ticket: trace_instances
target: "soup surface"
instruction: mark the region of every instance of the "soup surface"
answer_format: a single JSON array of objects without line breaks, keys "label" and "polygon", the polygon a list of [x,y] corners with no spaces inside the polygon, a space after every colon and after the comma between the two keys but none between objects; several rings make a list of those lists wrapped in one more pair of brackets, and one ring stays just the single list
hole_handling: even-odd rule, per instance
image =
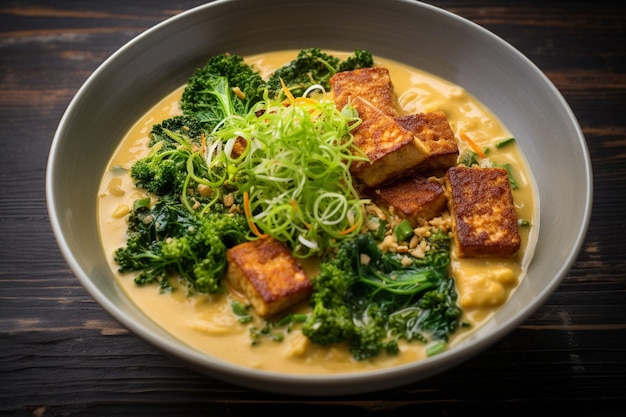
[{"label": "soup surface", "polygon": [[[178,102],[185,86],[181,86],[148,111],[130,130],[111,159],[108,170],[104,173],[98,200],[98,216],[102,244],[118,283],[143,312],[164,329],[193,348],[229,362],[260,369],[280,372],[316,374],[365,371],[402,364],[425,358],[426,345],[418,342],[400,344],[400,354],[392,356],[383,354],[369,360],[355,361],[345,347],[323,347],[307,343],[299,329],[288,333],[282,342],[265,341],[259,345],[251,346],[248,328],[238,323],[231,311],[232,294],[188,296],[185,290],[161,293],[156,285],[139,286],[134,283],[132,274],[119,274],[113,258],[114,251],[126,243],[126,216],[136,199],[145,197],[145,192],[135,187],[127,171],[135,161],[148,153],[148,134],[154,124],[180,113]],[[515,145],[498,148],[495,143],[512,135],[493,113],[462,88],[425,72],[383,58],[375,58],[375,64],[389,69],[399,104],[405,113],[444,111],[456,138],[463,132],[472,137],[477,144],[490,149],[489,158],[500,164],[511,163],[519,188],[512,192],[518,217],[534,225],[538,224],[538,210],[534,184],[522,154]],[[538,227],[519,227],[522,243],[520,251],[511,259],[458,259],[452,251],[451,274],[455,279],[464,320],[472,324],[471,328],[457,330],[450,343],[451,347],[487,320],[506,301],[522,279],[531,257]],[[246,61],[266,75],[295,58],[298,51],[282,51],[247,57]],[[470,145],[458,139],[461,153]],[[347,55],[336,51],[329,52],[340,57]],[[299,308],[305,312],[306,304]]]}]

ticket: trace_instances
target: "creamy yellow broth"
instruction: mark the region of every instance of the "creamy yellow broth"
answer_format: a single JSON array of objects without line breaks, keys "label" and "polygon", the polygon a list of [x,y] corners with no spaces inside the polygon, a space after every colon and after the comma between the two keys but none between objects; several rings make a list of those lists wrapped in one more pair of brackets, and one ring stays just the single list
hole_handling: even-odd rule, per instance
[{"label": "creamy yellow broth", "polygon": [[[133,163],[147,153],[148,135],[153,124],[180,113],[178,102],[184,86],[180,86],[145,114],[128,133],[111,159],[108,170],[104,173],[98,201],[98,216],[102,244],[118,283],[144,313],[170,333],[195,349],[244,366],[281,372],[317,374],[364,371],[397,365],[425,358],[425,345],[418,342],[400,344],[401,354],[394,356],[381,355],[373,359],[356,362],[345,347],[322,347],[310,344],[299,330],[289,333],[283,342],[264,341],[259,345],[251,347],[248,328],[238,323],[231,313],[230,303],[238,294],[213,296],[201,295],[188,296],[184,288],[162,295],[156,286],[136,286],[132,274],[119,274],[112,253],[126,242],[126,217],[135,199],[146,195],[135,187],[129,175],[116,167],[129,169]],[[459,292],[459,304],[464,310],[464,320],[473,324],[470,330],[459,330],[451,339],[452,346],[483,323],[508,299],[523,277],[532,252],[537,233],[537,201],[527,166],[516,145],[495,149],[494,142],[512,136],[495,115],[462,88],[427,73],[379,57],[375,64],[389,69],[400,106],[405,113],[445,111],[456,138],[462,130],[481,146],[490,146],[489,158],[498,163],[510,162],[515,168],[514,174],[521,188],[513,192],[518,217],[530,221],[533,227],[520,229],[522,247],[514,259],[457,259],[452,252],[451,270]],[[248,57],[247,61],[266,74],[294,59],[298,51],[283,51]],[[458,141],[461,152],[468,146],[465,142]],[[344,57],[344,53],[329,51],[334,55]],[[305,304],[297,309],[307,309]],[[171,282],[176,289],[178,282]]]}]

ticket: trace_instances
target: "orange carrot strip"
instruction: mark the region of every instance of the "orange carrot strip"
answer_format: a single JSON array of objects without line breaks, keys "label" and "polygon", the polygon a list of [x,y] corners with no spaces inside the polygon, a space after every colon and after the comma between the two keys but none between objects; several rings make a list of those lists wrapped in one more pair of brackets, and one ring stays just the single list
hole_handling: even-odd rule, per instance
[{"label": "orange carrot strip", "polygon": [[249,227],[255,235],[262,239],[269,237],[269,234],[262,234],[258,229],[255,223],[253,222],[252,217],[249,195],[247,191],[244,191],[243,196],[244,213],[245,213]]},{"label": "orange carrot strip", "polygon": [[285,94],[291,103],[293,103],[295,102],[295,98],[291,92],[287,87],[284,82],[282,78],[280,78],[280,80],[281,86]]},{"label": "orange carrot strip", "polygon": [[204,133],[202,133],[201,138],[201,150],[203,155],[207,154],[206,153],[206,138]]},{"label": "orange carrot strip", "polygon": [[294,213],[297,213],[298,209],[297,203],[293,198],[290,202],[291,206],[293,207]]},{"label": "orange carrot strip", "polygon": [[313,105],[317,105],[318,103],[319,102],[315,100],[307,97],[299,97],[295,98],[295,103],[298,104],[303,103],[307,103]]},{"label": "orange carrot strip", "polygon": [[462,139],[469,144],[472,149],[482,158],[486,158],[485,154],[478,144],[475,142],[467,135],[463,132],[461,132],[460,135],[461,139]]},{"label": "orange carrot strip", "polygon": [[352,232],[357,229],[358,225],[358,223],[354,223],[351,227],[340,232],[340,235],[346,235]]}]

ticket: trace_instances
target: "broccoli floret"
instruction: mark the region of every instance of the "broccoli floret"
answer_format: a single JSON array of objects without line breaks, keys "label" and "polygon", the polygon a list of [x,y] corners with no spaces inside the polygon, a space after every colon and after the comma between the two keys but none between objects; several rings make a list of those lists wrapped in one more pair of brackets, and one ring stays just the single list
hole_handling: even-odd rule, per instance
[{"label": "broccoli floret", "polygon": [[223,291],[221,277],[226,266],[226,249],[246,240],[247,227],[245,218],[241,215],[228,216],[216,211],[201,217],[189,212],[179,201],[170,196],[161,197],[151,209],[145,201],[136,204],[128,219],[128,238],[126,246],[116,250],[115,257],[120,272],[139,272],[134,281],[139,284],[159,283],[162,289],[169,288],[168,276],[173,272],[186,280],[192,289],[204,293],[218,293]]},{"label": "broccoli floret", "polygon": [[208,167],[198,151],[201,147],[203,129],[197,117],[184,115],[173,117],[153,126],[150,135],[150,141],[151,151],[147,156],[136,161],[131,168],[130,173],[134,180],[137,187],[142,188],[158,196],[173,194],[182,195],[185,188],[194,188],[197,184],[189,179],[192,173],[196,176],[208,173]]},{"label": "broccoli floret", "polygon": [[343,268],[336,264],[348,259],[340,255],[336,260],[321,264],[319,274],[313,282],[314,290],[311,300],[313,307],[313,311],[303,326],[303,333],[314,343],[325,345],[350,341],[356,337],[356,328],[351,311],[344,301],[344,295],[356,279],[353,270]]},{"label": "broccoli floret", "polygon": [[383,304],[379,304],[373,303],[366,308],[363,314],[366,320],[361,322],[356,327],[358,336],[349,343],[349,348],[353,356],[356,360],[364,360],[378,355],[383,351],[390,355],[395,355],[400,351],[396,340],[388,337],[387,324],[387,307]]},{"label": "broccoli floret", "polygon": [[[302,331],[312,342],[320,344],[347,343],[354,358],[360,360],[375,356],[383,352],[394,354],[398,352],[398,341],[402,339],[426,342],[429,338],[446,341],[449,335],[458,328],[461,312],[456,303],[456,292],[453,280],[446,274],[449,263],[449,238],[445,233],[436,232],[431,235],[431,249],[424,259],[412,258],[413,263],[408,266],[403,265],[401,255],[382,252],[371,235],[366,234],[342,243],[333,258],[322,262],[319,275],[313,280],[314,292],[312,299],[313,311],[303,326]],[[369,262],[362,262],[364,255]]]},{"label": "broccoli floret", "polygon": [[353,55],[350,56],[344,61],[339,65],[338,72],[356,70],[354,69],[367,68],[374,66],[373,58],[372,54],[368,51],[359,49],[356,49]]},{"label": "broccoli floret", "polygon": [[131,167],[131,175],[134,179],[137,187],[145,189],[157,195],[165,195],[171,193],[180,191],[187,174],[185,167],[187,159],[183,153],[177,152],[173,152],[167,156],[159,154],[154,154],[139,160]]},{"label": "broccoli floret", "polygon": [[278,97],[282,88],[280,80],[282,79],[285,84],[294,96],[301,96],[308,87],[315,84],[321,84],[326,90],[330,90],[329,80],[337,72],[373,66],[373,60],[371,54],[366,51],[357,49],[354,54],[343,61],[337,57],[331,55],[324,52],[319,48],[310,48],[301,50],[295,59],[289,63],[275,71],[271,76],[268,82],[271,94]]},{"label": "broccoli floret", "polygon": [[254,104],[263,99],[267,84],[258,71],[251,66],[245,63],[241,56],[228,54],[220,54],[210,58],[204,67],[196,69],[188,81],[181,98],[181,109],[185,115],[195,115],[206,129],[211,130],[223,119],[232,115],[244,115],[251,109]]},{"label": "broccoli floret", "polygon": [[329,90],[329,85],[328,80],[335,74],[340,63],[340,59],[331,55],[322,52],[320,48],[308,48],[300,51],[295,59],[289,63],[275,71],[271,76],[268,82],[271,91],[275,96],[279,94],[282,88],[280,80],[282,79],[285,84],[294,96],[301,96],[308,87],[315,84],[320,84]]},{"label": "broccoli floret", "polygon": [[163,146],[171,149],[176,148],[180,145],[180,140],[178,136],[183,135],[189,143],[193,143],[200,144],[203,132],[202,125],[199,119],[192,115],[176,115],[153,126],[149,135],[150,139],[148,146],[152,147],[161,141]]},{"label": "broccoli floret", "polygon": [[241,56],[226,53],[214,56],[209,60],[201,71],[206,74],[212,74],[226,77],[229,85],[232,89],[237,89],[243,93],[242,101],[253,103],[262,99],[264,90],[267,86],[260,74],[255,68],[247,64]]},{"label": "broccoli floret", "polygon": [[[159,137],[164,137],[153,145],[149,154],[135,162],[131,168],[130,173],[135,181],[135,185],[159,196],[171,194],[181,194],[188,174],[187,163],[193,152],[192,141],[188,136],[167,129],[161,126],[155,126],[152,136],[154,140]],[[202,166],[197,168],[201,170]]]}]

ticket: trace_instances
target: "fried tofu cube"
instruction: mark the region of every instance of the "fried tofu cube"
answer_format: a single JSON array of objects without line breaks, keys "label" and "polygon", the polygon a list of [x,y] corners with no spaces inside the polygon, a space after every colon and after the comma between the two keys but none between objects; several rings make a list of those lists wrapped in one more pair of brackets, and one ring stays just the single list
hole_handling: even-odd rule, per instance
[{"label": "fried tofu cube", "polygon": [[268,317],[296,304],[308,298],[312,292],[312,284],[302,268],[288,250],[279,242],[271,238],[267,238],[243,243],[231,248],[227,252],[228,265],[226,274],[226,278],[232,287],[243,294],[261,317]]},{"label": "fried tofu cube", "polygon": [[351,71],[338,72],[331,77],[329,81],[333,94],[333,98],[337,109],[341,111],[354,97],[360,97],[369,102],[383,113],[392,117],[397,117],[399,113],[396,105],[397,101],[394,92],[393,86],[388,69],[379,67],[373,67],[371,68],[364,68]]},{"label": "fried tofu cube", "polygon": [[376,187],[399,177],[413,170],[420,163],[430,155],[426,146],[411,132],[401,127],[393,117],[385,114],[372,104],[359,97],[355,97],[352,103],[363,122],[353,130],[353,144],[370,160],[366,161],[353,161],[350,167],[352,174],[370,187]]},{"label": "fried tofu cube", "polygon": [[458,145],[448,121],[445,113],[441,111],[436,112],[420,113],[402,116],[396,119],[401,126],[412,132],[425,144],[429,151],[429,156],[417,166],[416,172],[425,173],[440,171],[444,171],[456,165],[458,159],[459,153]]},{"label": "fried tofu cube", "polygon": [[447,201],[443,186],[435,179],[431,179],[421,176],[412,176],[396,181],[389,185],[375,190],[369,193],[378,203],[386,207],[393,207],[396,214],[401,217],[408,220],[414,228],[418,226],[418,218],[424,218],[429,220],[439,215],[446,209]]},{"label": "fried tofu cube", "polygon": [[449,208],[453,221],[453,229],[455,245],[457,256],[461,258],[474,257],[511,257],[520,249],[521,239],[518,231],[517,218],[507,171],[502,168],[471,168],[463,166],[449,168],[446,174],[445,179]]},{"label": "fried tofu cube", "polygon": [[330,83],[336,107],[340,110],[349,103],[356,109],[363,123],[353,130],[354,144],[370,160],[355,162],[351,165],[351,173],[368,186],[374,187],[399,177],[412,170],[429,155],[428,147],[410,131],[399,125],[395,118],[400,116],[388,68],[374,67],[341,72],[331,76]]}]

